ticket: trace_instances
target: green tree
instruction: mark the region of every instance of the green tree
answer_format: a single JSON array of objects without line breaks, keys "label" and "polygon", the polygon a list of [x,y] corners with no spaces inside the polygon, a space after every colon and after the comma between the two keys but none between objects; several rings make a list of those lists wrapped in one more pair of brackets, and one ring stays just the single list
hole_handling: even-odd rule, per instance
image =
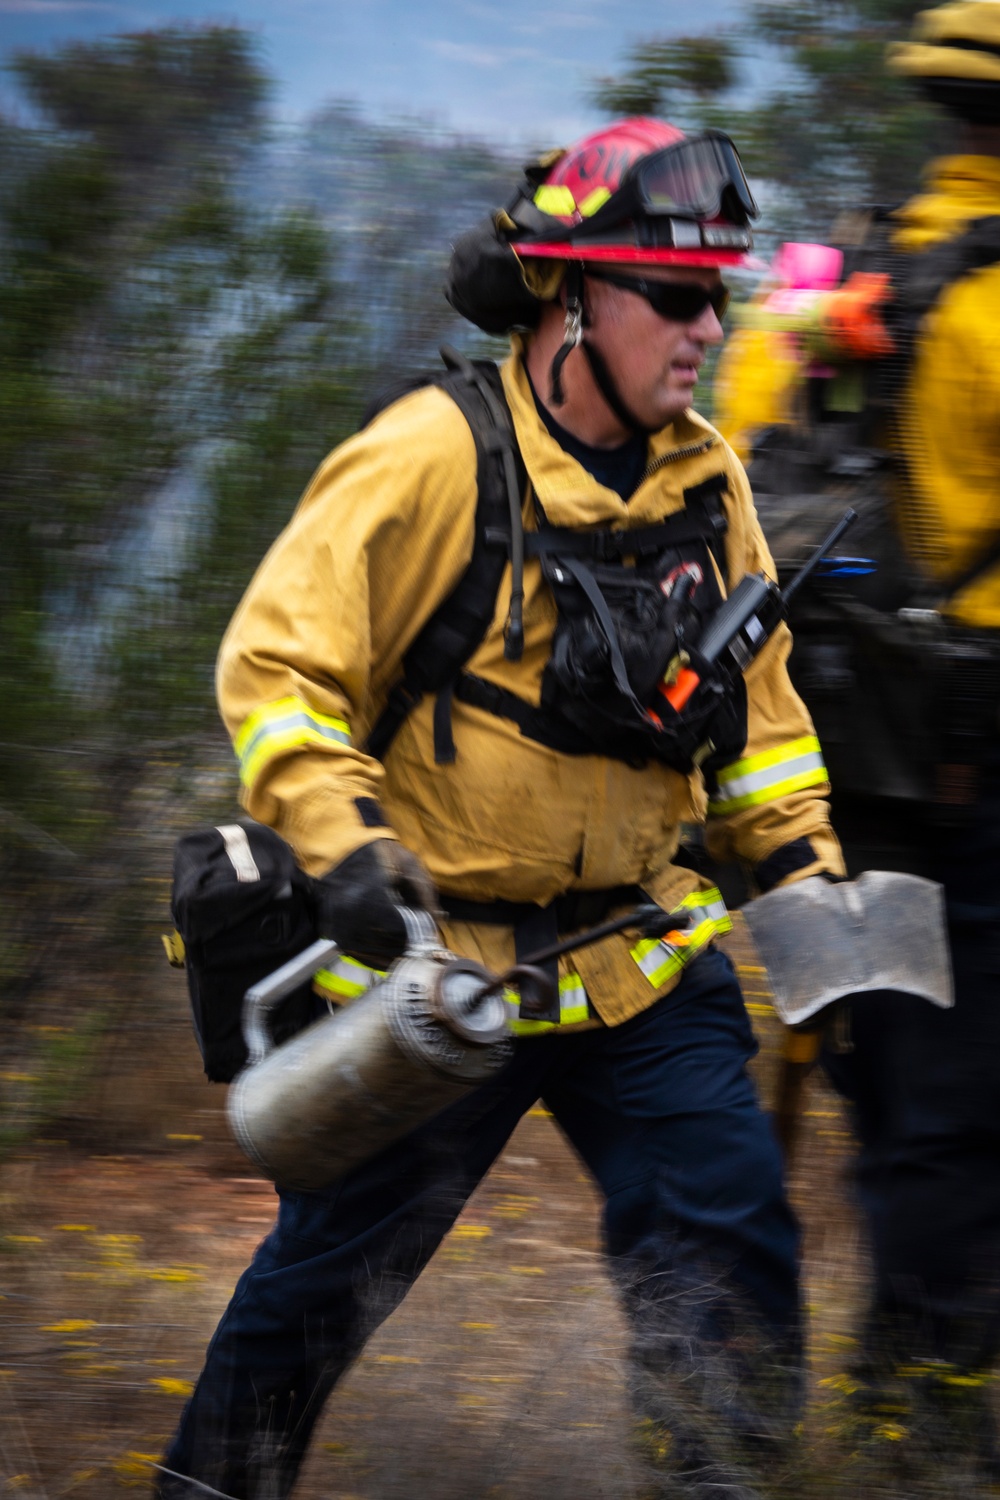
[{"label": "green tree", "polygon": [[[17,73],[44,127],[0,130],[0,504],[0,693],[0,987],[5,992],[2,1046],[26,1044],[10,1024],[58,987],[62,1002],[89,965],[108,972],[126,956],[142,916],[136,905],[148,822],[142,799],[151,764],[167,752],[197,755],[196,736],[214,721],[210,672],[221,624],[312,467],[357,416],[351,319],[343,314],[330,238],[311,212],[259,209],[247,186],[263,138],[266,83],[247,37],[226,27],[128,36],[16,62]],[[130,962],[146,969],[148,951]]]},{"label": "green tree", "polygon": [[738,131],[752,170],[783,187],[814,232],[825,231],[837,211],[864,203],[893,203],[906,197],[916,187],[923,162],[946,146],[951,133],[943,115],[921,100],[910,85],[888,72],[885,59],[887,44],[904,36],[922,4],[917,0],[839,0],[835,3],[804,0],[792,5],[770,3],[754,6],[749,23],[751,36],[777,49],[788,79],[764,99],[762,106],[742,115]]},{"label": "green tree", "polygon": [[[718,86],[701,93],[695,86],[696,71],[688,71],[684,93],[667,80],[657,85],[657,59],[686,43],[654,38],[631,47],[624,68],[615,80],[602,80],[593,98],[608,111],[651,106],[664,113],[678,108],[682,125],[721,124],[735,137],[749,174],[772,185],[767,217],[771,230],[799,238],[824,235],[840,210],[861,204],[897,202],[914,190],[923,161],[947,146],[950,131],[942,116],[885,68],[885,45],[905,35],[915,14],[924,7],[919,0],[771,0],[751,6],[736,38],[724,45],[725,64]],[[752,59],[778,81],[762,91],[747,66],[735,67],[736,56]],[[754,83],[756,96],[751,107],[737,102],[735,88]],[[706,50],[717,44],[707,36],[699,41]]]},{"label": "green tree", "polygon": [[672,39],[648,39],[629,48],[623,71],[618,75],[598,79],[591,92],[591,99],[599,108],[613,115],[640,115],[697,116],[706,106],[731,89],[736,81],[736,43],[716,37],[689,36]]}]

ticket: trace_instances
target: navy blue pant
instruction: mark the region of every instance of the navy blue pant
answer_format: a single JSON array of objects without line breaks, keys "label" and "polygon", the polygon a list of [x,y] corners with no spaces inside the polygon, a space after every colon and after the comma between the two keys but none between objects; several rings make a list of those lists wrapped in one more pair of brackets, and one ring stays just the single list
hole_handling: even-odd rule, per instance
[{"label": "navy blue pant", "polygon": [[[238,1499],[288,1494],[324,1401],[336,1381],[426,1264],[525,1111],[542,1098],[604,1191],[606,1251],[635,1331],[638,1400],[648,1405],[657,1376],[686,1375],[705,1351],[748,1348],[751,1327],[776,1379],[778,1423],[795,1417],[799,1356],[796,1223],[784,1197],[779,1154],[744,1067],[756,1048],[729,958],[713,948],[695,960],[676,991],[618,1028],[519,1040],[513,1061],[499,1076],[323,1193],[281,1192],[277,1224],[240,1280],[209,1348],[206,1364],[164,1465]],[[736,1425],[767,1425],[736,1398],[731,1369],[725,1382],[726,1416]],[[164,1496],[187,1496],[186,1487],[164,1484]],[[747,1388],[760,1393],[759,1368]]]},{"label": "navy blue pant", "polygon": [[854,1103],[859,1137],[858,1189],[869,1227],[875,1278],[865,1353],[876,1365],[938,1360],[974,1367],[994,1363],[1000,1350],[1000,769],[989,769],[977,807],[949,826],[876,819],[866,807],[849,804],[833,811],[852,869],[906,865],[941,882],[945,892],[955,985],[955,1009],[943,1012],[920,1000],[884,992],[859,997],[851,1006],[851,1052],[825,1058],[833,1082]]}]

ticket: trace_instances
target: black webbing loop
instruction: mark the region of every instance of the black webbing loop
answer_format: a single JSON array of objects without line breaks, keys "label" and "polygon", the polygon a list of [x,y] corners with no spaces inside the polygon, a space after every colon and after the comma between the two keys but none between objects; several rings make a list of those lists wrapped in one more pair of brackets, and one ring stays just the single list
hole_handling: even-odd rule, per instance
[{"label": "black webbing loop", "polygon": [[[535,905],[514,927],[515,953],[517,964],[523,964],[529,955],[556,945],[559,938],[556,909],[553,905],[543,908]],[[537,965],[550,981],[552,987],[551,1000],[539,1004],[539,997],[522,995],[519,1011],[519,1018],[558,1023],[560,1017],[559,994],[559,963],[557,957],[551,957]]]},{"label": "black webbing loop", "polygon": [[456,750],[452,729],[452,708],[453,684],[448,684],[438,690],[433,710],[433,734],[435,763],[440,764],[453,764],[456,759]]},{"label": "black webbing loop", "polygon": [[561,561],[583,590],[591,604],[608,644],[611,664],[616,686],[637,713],[640,722],[647,717],[646,712],[635,696],[628,675],[615,625],[606,601],[595,579],[588,569],[576,559],[564,556]]}]

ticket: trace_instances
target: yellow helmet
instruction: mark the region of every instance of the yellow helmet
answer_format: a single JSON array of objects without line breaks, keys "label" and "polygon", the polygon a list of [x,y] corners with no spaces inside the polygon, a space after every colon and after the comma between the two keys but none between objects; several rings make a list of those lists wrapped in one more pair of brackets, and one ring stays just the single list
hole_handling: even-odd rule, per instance
[{"label": "yellow helmet", "polygon": [[1000,0],[954,0],[917,15],[910,40],[889,46],[888,59],[891,70],[912,79],[928,97],[968,122],[980,124],[1000,124]]}]

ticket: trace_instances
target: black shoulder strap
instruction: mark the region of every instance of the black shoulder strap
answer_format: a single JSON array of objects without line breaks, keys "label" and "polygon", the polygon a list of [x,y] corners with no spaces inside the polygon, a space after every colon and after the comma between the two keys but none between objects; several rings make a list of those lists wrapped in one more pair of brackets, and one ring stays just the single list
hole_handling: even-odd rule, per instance
[{"label": "black shoulder strap", "polygon": [[518,660],[524,645],[521,612],[524,547],[521,508],[526,479],[498,367],[490,361],[471,362],[447,346],[440,351],[448,369],[419,383],[437,385],[455,401],[468,423],[475,441],[477,462],[477,502],[473,554],[464,575],[416,636],[403,661],[403,679],[392,688],[385,708],[369,734],[366,750],[378,759],[383,757],[408,714],[427,692],[438,692],[440,712],[435,713],[435,751],[437,760],[453,761],[455,753],[450,731],[450,686],[485,636],[492,619],[508,556],[512,565],[511,609],[505,633],[505,655]]}]

